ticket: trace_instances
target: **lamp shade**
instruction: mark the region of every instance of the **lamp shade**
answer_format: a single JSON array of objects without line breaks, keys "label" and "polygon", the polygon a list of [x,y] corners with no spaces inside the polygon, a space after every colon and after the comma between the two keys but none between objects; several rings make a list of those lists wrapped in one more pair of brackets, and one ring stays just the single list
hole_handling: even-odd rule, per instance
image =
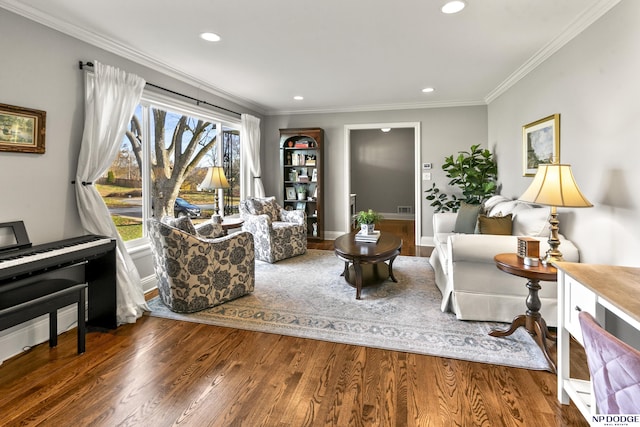
[{"label": "lamp shade", "polygon": [[225,175],[223,168],[218,166],[208,168],[205,178],[199,186],[199,190],[210,190],[225,189],[230,187]]},{"label": "lamp shade", "polygon": [[519,200],[539,204],[560,207],[589,207],[593,206],[580,191],[576,183],[572,173],[571,166],[567,164],[540,164],[536,174],[529,188],[520,196]]}]

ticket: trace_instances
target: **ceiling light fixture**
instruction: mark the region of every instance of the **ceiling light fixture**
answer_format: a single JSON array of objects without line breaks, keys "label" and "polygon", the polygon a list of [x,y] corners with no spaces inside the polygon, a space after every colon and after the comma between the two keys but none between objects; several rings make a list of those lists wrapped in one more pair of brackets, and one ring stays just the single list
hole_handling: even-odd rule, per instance
[{"label": "ceiling light fixture", "polygon": [[391,128],[381,128],[381,131],[387,133],[385,132],[390,132]]},{"label": "ceiling light fixture", "polygon": [[449,14],[454,14],[459,12],[463,10],[466,6],[466,2],[462,0],[451,0],[453,1],[449,1],[443,5],[441,9],[442,13]]},{"label": "ceiling light fixture", "polygon": [[214,33],[209,32],[205,32],[199,35],[204,40],[212,42],[217,42],[221,40],[221,37],[218,35]]},{"label": "ceiling light fixture", "polygon": [[304,97],[299,95],[295,96],[294,95],[293,99],[299,101],[304,99]]},{"label": "ceiling light fixture", "polygon": [[427,87],[421,90],[423,91],[421,92],[425,93],[429,93],[434,92],[435,89],[431,87]]}]

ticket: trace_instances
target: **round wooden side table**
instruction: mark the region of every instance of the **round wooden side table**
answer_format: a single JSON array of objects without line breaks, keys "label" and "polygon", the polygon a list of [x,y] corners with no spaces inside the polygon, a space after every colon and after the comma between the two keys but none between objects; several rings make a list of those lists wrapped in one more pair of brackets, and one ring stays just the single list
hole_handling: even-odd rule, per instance
[{"label": "round wooden side table", "polygon": [[547,343],[547,339],[555,341],[557,336],[549,331],[545,321],[540,314],[541,302],[537,293],[541,288],[539,281],[557,281],[557,272],[556,268],[550,265],[544,265],[540,262],[538,266],[526,266],[521,258],[514,253],[497,254],[494,258],[497,268],[507,273],[528,279],[527,286],[529,292],[526,301],[527,310],[525,314],[516,316],[507,330],[494,329],[488,334],[495,337],[502,337],[510,335],[519,327],[523,326],[536,341],[541,348],[546,359],[552,368],[552,372],[556,373],[556,367],[549,354]]}]

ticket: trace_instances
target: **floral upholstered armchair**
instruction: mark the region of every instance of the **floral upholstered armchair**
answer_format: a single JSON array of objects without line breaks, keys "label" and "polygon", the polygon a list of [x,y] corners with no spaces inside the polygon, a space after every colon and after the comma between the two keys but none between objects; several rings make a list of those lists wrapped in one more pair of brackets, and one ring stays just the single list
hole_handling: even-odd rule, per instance
[{"label": "floral upholstered armchair", "polygon": [[306,253],[307,245],[307,237],[306,214],[301,210],[286,211],[276,202],[274,197],[262,198],[249,197],[245,200],[241,201],[239,209],[241,217],[244,221],[243,230],[251,233],[254,238],[256,259],[270,263]]},{"label": "floral upholstered armchair", "polygon": [[206,223],[196,228],[187,217],[177,218],[165,217],[160,221],[153,219],[147,220],[159,293],[162,302],[173,311],[185,313],[199,311],[240,297],[253,291],[255,282],[255,263],[253,238],[250,233],[242,232],[224,236],[221,224]]}]

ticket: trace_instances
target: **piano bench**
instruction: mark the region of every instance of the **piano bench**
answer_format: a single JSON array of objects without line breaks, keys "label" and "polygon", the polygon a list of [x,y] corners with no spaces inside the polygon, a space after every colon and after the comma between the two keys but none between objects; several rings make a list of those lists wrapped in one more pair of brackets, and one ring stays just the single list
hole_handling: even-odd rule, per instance
[{"label": "piano bench", "polygon": [[86,283],[78,284],[77,281],[65,279],[46,279],[32,282],[20,287],[15,288],[2,293],[2,298],[0,302],[0,331],[12,327],[45,314],[49,314],[49,345],[54,348],[57,344],[57,310],[72,304],[77,304],[77,331],[78,335],[77,342],[77,350],[79,355],[85,352],[86,325],[85,320],[85,291],[88,285]]}]

